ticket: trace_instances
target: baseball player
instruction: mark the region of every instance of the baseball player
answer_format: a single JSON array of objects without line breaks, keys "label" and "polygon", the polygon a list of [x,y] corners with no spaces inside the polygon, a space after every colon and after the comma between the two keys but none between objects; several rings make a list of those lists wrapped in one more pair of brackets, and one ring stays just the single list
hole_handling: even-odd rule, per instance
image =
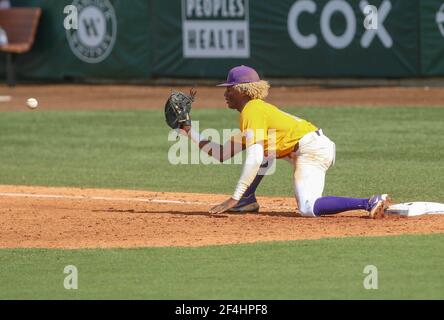
[{"label": "baseball player", "polygon": [[[331,196],[322,196],[327,171],[335,162],[335,145],[324,133],[322,129],[307,121],[282,111],[275,106],[263,100],[267,97],[270,86],[267,81],[261,80],[257,72],[252,68],[243,65],[231,69],[226,82],[218,86],[226,87],[225,96],[228,107],[239,112],[239,120],[240,130],[245,135],[241,142],[241,147],[235,145],[240,143],[230,139],[224,146],[207,140],[194,131],[190,125],[182,126],[183,133],[188,135],[203,151],[221,161],[225,161],[246,148],[246,159],[244,163],[243,170],[233,195],[227,200],[211,209],[209,213],[216,214],[228,211],[241,212],[259,211],[259,206],[256,200],[255,191],[274,158],[287,160],[293,167],[293,179],[295,196],[301,216],[312,217],[334,214],[350,210],[368,210],[370,218],[380,218],[384,216],[384,211],[390,204],[390,198],[386,193],[367,198],[351,198]],[[275,143],[270,142],[269,130],[273,130]]]}]

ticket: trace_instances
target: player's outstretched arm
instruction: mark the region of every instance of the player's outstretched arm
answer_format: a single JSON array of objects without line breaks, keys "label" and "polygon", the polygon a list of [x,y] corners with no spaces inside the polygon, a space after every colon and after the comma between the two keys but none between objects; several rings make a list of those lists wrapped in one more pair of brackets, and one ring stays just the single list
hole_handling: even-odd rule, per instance
[{"label": "player's outstretched arm", "polygon": [[231,158],[240,152],[245,150],[245,146],[239,143],[234,140],[229,140],[223,145],[207,140],[201,137],[199,133],[194,131],[190,125],[186,125],[181,128],[191,140],[197,144],[201,150],[205,152],[217,160],[223,162]]}]

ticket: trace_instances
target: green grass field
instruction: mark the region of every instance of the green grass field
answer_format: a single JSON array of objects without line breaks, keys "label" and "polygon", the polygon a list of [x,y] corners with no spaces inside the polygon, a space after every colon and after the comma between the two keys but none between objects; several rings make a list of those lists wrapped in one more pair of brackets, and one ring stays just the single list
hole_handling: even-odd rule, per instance
[{"label": "green grass field", "polygon": [[[146,248],[126,250],[0,250],[0,298],[16,299],[29,298],[51,298],[195,299],[381,299],[444,298],[444,244],[444,235],[374,238],[327,239],[312,241],[278,242],[233,246],[194,248]],[[160,111],[85,112],[37,112],[0,113],[0,184],[113,188],[231,194],[241,169],[239,165],[195,165],[171,166],[167,160],[168,149],[174,142],[167,141],[168,131]],[[362,197],[381,192],[391,192],[397,201],[443,201],[444,169],[443,164],[444,108],[300,108],[287,110],[318,125],[337,144],[337,165],[328,172],[325,194]],[[278,163],[277,172],[264,180],[257,194],[291,197],[293,193],[289,164]],[[234,128],[237,124],[236,113],[228,110],[194,110],[193,118],[200,121],[201,128]],[[63,267],[70,264],[79,268],[79,290],[71,291],[63,289]],[[377,266],[379,273],[379,290],[364,290],[364,267],[371,264]]]},{"label": "green grass field", "polygon": [[[0,256],[0,275],[1,283],[0,298],[15,299],[19,298],[60,299],[394,299],[444,299],[444,275],[442,271],[444,246],[444,235],[427,236],[409,236],[374,238],[327,239],[311,241],[275,242],[244,245],[195,248],[159,248],[115,250],[2,250]],[[78,272],[78,290],[64,290],[64,268],[68,265],[76,265]],[[366,265],[376,265],[378,274],[378,289],[365,290],[363,283],[366,276],[363,271]]]}]

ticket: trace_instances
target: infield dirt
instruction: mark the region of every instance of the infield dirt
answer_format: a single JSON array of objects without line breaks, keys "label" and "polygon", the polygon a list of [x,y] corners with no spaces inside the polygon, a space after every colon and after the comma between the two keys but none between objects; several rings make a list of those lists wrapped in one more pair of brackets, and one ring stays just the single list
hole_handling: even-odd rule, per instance
[{"label": "infield dirt", "polygon": [[294,198],[258,197],[262,207],[260,213],[242,214],[223,214],[211,216],[207,213],[210,207],[226,199],[225,195],[191,194],[118,190],[0,186],[0,248],[116,248],[178,246],[196,246],[250,243],[263,241],[316,239],[330,237],[373,236],[413,234],[444,233],[444,216],[425,216],[413,218],[390,216],[380,220],[370,220],[365,211],[349,212],[334,216],[315,218],[298,217]]}]

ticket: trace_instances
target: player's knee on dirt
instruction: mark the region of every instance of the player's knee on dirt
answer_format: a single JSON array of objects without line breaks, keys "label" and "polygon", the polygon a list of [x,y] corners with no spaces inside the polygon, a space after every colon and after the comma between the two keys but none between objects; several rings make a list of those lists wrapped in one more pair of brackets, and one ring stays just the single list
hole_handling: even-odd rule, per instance
[{"label": "player's knee on dirt", "polygon": [[314,213],[314,206],[316,199],[298,199],[298,203],[299,209],[300,214],[305,217],[316,217],[316,215]]}]

